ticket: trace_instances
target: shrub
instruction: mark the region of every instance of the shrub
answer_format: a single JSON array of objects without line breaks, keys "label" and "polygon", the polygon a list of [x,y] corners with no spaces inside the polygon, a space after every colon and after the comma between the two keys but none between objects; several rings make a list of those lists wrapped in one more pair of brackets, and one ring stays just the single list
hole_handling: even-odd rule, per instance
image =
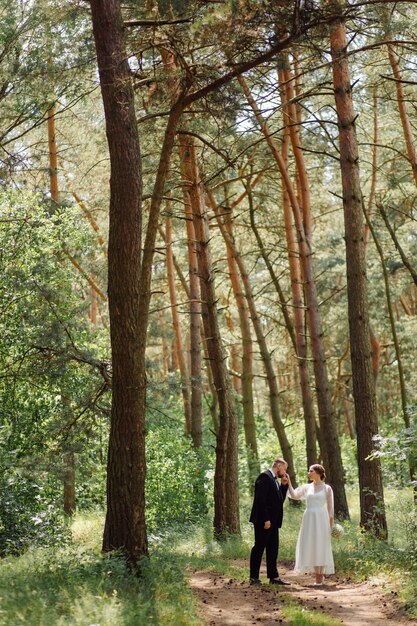
[{"label": "shrub", "polygon": [[39,545],[49,545],[66,541],[70,536],[62,514],[55,506],[46,495],[44,486],[35,482],[29,478],[9,474],[0,476],[0,556],[3,557],[10,554],[20,554],[30,546]]},{"label": "shrub", "polygon": [[182,433],[160,426],[157,430],[149,432],[147,436],[147,470],[146,493],[146,511],[148,527],[151,533],[168,526],[196,521],[207,513],[207,497],[205,481],[207,462],[207,451],[194,449],[190,441]]}]

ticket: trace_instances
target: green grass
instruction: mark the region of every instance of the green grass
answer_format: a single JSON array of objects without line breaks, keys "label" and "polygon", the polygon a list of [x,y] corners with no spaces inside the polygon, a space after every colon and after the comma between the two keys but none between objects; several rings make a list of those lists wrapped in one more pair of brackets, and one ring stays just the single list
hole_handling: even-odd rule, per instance
[{"label": "green grass", "polygon": [[[0,561],[0,626],[137,626],[150,624],[171,626],[201,626],[196,599],[186,582],[193,569],[214,571],[239,581],[248,580],[247,561],[253,538],[252,526],[247,522],[249,502],[242,502],[242,537],[219,544],[213,540],[210,521],[206,520],[199,526],[182,527],[150,538],[151,558],[143,563],[143,576],[139,579],[129,574],[122,560],[116,557],[103,557],[100,552],[103,515],[77,515],[72,525],[73,539],[71,545],[61,548],[32,550],[19,557],[10,557]],[[358,510],[355,498],[351,498],[352,524],[345,524],[345,535],[333,543],[336,571],[355,580],[374,579],[388,592],[397,588],[399,598],[412,616],[417,617],[417,580],[415,516],[410,497],[387,494],[390,535],[388,542],[380,542],[362,534],[358,529]],[[336,621],[319,612],[302,607],[287,594],[282,594],[280,608],[285,623],[291,626],[338,626]],[[281,534],[280,559],[292,561],[303,509],[286,505],[284,524]]]},{"label": "green grass", "polygon": [[319,611],[313,611],[299,605],[290,598],[286,597],[285,603],[282,607],[282,613],[286,626],[343,626],[343,622],[333,616],[326,615]]},{"label": "green grass", "polygon": [[155,553],[152,559],[143,563],[143,577],[139,579],[130,575],[120,557],[102,557],[99,548],[103,521],[99,517],[79,518],[74,523],[74,543],[69,547],[58,549],[38,549],[28,552],[21,557],[4,559],[0,565],[0,624],[6,626],[99,626],[137,626],[143,624],[161,624],[184,626],[192,626],[202,624],[196,615],[196,604],[179,564],[160,553]]}]

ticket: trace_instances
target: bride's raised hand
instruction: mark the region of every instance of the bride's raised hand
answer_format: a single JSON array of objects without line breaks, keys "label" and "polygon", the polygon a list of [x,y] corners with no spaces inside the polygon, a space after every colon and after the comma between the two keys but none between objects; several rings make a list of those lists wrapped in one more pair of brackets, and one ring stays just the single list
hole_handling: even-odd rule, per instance
[{"label": "bride's raised hand", "polygon": [[281,478],[281,484],[286,485],[291,485],[291,481],[289,475],[286,473],[285,472]]}]

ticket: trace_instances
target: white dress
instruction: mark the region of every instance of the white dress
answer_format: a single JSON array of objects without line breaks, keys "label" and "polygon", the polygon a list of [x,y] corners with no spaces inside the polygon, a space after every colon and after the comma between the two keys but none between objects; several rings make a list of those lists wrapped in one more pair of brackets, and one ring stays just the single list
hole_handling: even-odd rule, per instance
[{"label": "white dress", "polygon": [[306,499],[306,509],[304,513],[296,547],[296,558],[294,572],[299,573],[314,573],[314,567],[323,567],[323,574],[328,575],[334,573],[334,563],[332,551],[330,522],[329,517],[334,515],[333,492],[331,487],[323,483],[317,485],[311,483],[295,488],[289,485],[288,494],[290,498],[298,500]]}]

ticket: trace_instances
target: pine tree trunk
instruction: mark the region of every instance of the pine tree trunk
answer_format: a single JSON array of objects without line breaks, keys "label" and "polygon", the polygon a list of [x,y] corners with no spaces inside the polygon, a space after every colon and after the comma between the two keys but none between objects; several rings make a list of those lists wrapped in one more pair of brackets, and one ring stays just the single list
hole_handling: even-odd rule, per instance
[{"label": "pine tree trunk", "polygon": [[162,377],[165,382],[168,375],[168,360],[169,362],[168,348],[165,327],[165,318],[163,315],[162,319],[161,328],[162,335],[161,339],[162,347],[162,352],[161,356],[162,360]]},{"label": "pine tree trunk", "polygon": [[[234,341],[229,343],[229,352],[230,368],[232,376],[233,387],[236,395],[240,397],[242,393],[241,372],[239,354],[239,350],[236,342]],[[224,314],[226,325],[231,337],[235,338],[235,325],[232,314],[229,308],[230,303],[229,300],[225,299],[224,310]]]},{"label": "pine tree trunk", "polygon": [[286,168],[285,163],[251,93],[243,77],[239,75],[238,79],[249,103],[253,110],[282,177],[289,199],[292,208],[297,235],[299,255],[303,273],[305,295],[307,306],[307,315],[313,359],[317,400],[321,433],[321,451],[326,453],[325,461],[329,479],[334,491],[335,516],[348,518],[349,514],[345,490],[343,469],[339,441],[331,403],[331,399],[323,337],[321,326],[317,294],[312,262],[312,252],[305,235],[303,220],[296,194]]},{"label": "pine tree trunk", "polygon": [[[284,184],[283,189],[283,200],[285,231],[287,244],[291,282],[292,301],[294,309],[294,320],[296,343],[296,352],[305,426],[307,466],[317,463],[317,447],[316,424],[307,357],[307,349],[304,294],[303,295],[301,270],[295,235],[289,198]],[[308,227],[311,240],[311,215],[310,198],[307,175],[301,148],[300,125],[299,114],[295,105],[288,105],[294,98],[294,91],[290,82],[291,77],[288,67],[288,59],[284,56],[284,60],[287,70],[279,70],[281,101],[283,106],[284,128],[284,139],[282,147],[282,155],[286,166],[288,169],[288,140],[291,139],[292,147],[298,157],[297,169],[301,169],[306,190],[304,201],[309,207],[309,217],[307,221],[304,213],[304,228]],[[326,459],[326,450],[325,445],[321,455]],[[290,129],[294,127],[291,135]],[[302,179],[298,175],[298,180]]]},{"label": "pine tree trunk", "polygon": [[397,100],[398,106],[408,157],[412,171],[415,184],[417,185],[417,155],[414,143],[413,134],[406,107],[406,101],[399,67],[394,47],[392,44],[388,44],[388,51],[391,67],[394,75],[397,95]]},{"label": "pine tree trunk", "polygon": [[226,366],[225,354],[219,329],[213,271],[210,250],[210,241],[205,204],[202,192],[193,139],[189,136],[184,142],[182,155],[185,181],[188,185],[193,214],[193,220],[196,239],[202,308],[202,315],[207,351],[219,408],[219,423],[216,440],[216,462],[214,482],[214,531],[216,538],[222,539],[229,533],[240,534],[238,476],[238,422],[232,387]]},{"label": "pine tree trunk", "polygon": [[292,448],[288,440],[281,417],[279,406],[279,393],[277,380],[272,361],[271,355],[268,349],[260,318],[257,311],[248,275],[242,258],[238,251],[230,234],[227,230],[221,218],[214,196],[208,191],[208,195],[211,207],[216,214],[218,223],[225,242],[230,248],[236,263],[239,269],[252,322],[259,346],[261,357],[265,370],[268,385],[269,393],[272,422],[278,437],[282,453],[288,464],[288,471],[293,485],[297,484],[293,459]]},{"label": "pine tree trunk", "polygon": [[[372,170],[371,187],[367,207],[367,216],[370,221],[373,210],[375,198],[378,167],[378,143],[379,139],[378,116],[378,108],[377,87],[374,87],[373,94],[373,117],[374,121],[372,155]],[[367,256],[367,251],[369,239],[369,234],[370,232],[367,220],[364,227],[364,231],[365,259]]]},{"label": "pine tree trunk", "polygon": [[189,307],[190,315],[190,367],[191,389],[191,434],[193,443],[196,448],[202,446],[202,363],[201,324],[201,314],[200,291],[198,273],[198,264],[192,210],[188,190],[184,189],[188,256],[189,266],[189,299],[190,303]]},{"label": "pine tree trunk", "polygon": [[50,191],[52,200],[56,203],[59,203],[60,199],[58,177],[58,169],[56,133],[55,122],[55,112],[56,114],[55,106],[52,106],[49,110],[47,114],[48,140],[49,162]]},{"label": "pine tree trunk", "polygon": [[354,402],[356,417],[361,515],[361,524],[364,528],[376,531],[379,536],[386,537],[387,528],[384,507],[382,479],[380,463],[378,459],[371,461],[367,460],[374,447],[373,437],[378,433],[375,390],[372,368],[367,292],[362,200],[359,172],[359,159],[355,127],[355,113],[353,107],[349,68],[347,58],[347,38],[344,24],[341,19],[333,22],[330,28],[330,37],[334,88],[339,130],[340,159],[342,179],[346,251],[348,307]]},{"label": "pine tree trunk", "polygon": [[109,258],[109,308],[113,375],[111,421],[108,458],[107,485],[107,510],[103,541],[103,551],[121,549],[134,568],[138,559],[148,553],[147,542],[144,489],[145,483],[145,390],[144,345],[141,346],[139,294],[141,247],[141,161],[130,74],[124,42],[124,30],[119,0],[91,0],[93,27],[105,115],[111,167],[110,191]]},{"label": "pine tree trunk", "polygon": [[64,498],[64,513],[69,516],[72,516],[75,512],[76,508],[75,485],[75,456],[73,451],[64,452],[63,458],[64,470],[63,482],[64,486],[63,494]]},{"label": "pine tree trunk", "polygon": [[[190,304],[190,366],[191,388],[191,416],[190,414],[192,440],[195,447],[201,446],[202,442],[202,384],[201,375],[202,371],[201,352],[201,315],[200,292],[198,273],[198,265],[193,218],[189,189],[184,185],[183,190],[186,218],[187,240],[189,267],[190,292],[189,296]],[[161,57],[166,73],[172,78],[168,78],[168,84],[171,100],[175,99],[175,93],[178,88],[175,74],[177,70],[177,63],[175,55],[172,49],[161,47]],[[184,144],[179,140],[179,153],[182,178],[186,178],[184,174]]]},{"label": "pine tree trunk", "polygon": [[[243,420],[244,424],[245,443],[247,448],[248,464],[250,484],[253,485],[257,476],[260,472],[256,434],[256,428],[254,415],[253,392],[253,348],[250,329],[250,322],[248,309],[243,289],[239,278],[237,266],[230,246],[226,245],[228,267],[233,293],[235,298],[238,311],[242,345],[241,374]],[[232,215],[230,211],[225,218],[225,225],[232,238]]]},{"label": "pine tree trunk", "polygon": [[181,390],[183,398],[183,402],[185,422],[184,426],[186,435],[191,435],[191,406],[190,393],[185,355],[183,345],[181,328],[178,310],[178,306],[175,283],[173,254],[172,247],[172,218],[167,216],[166,223],[166,257],[167,277],[170,297],[172,317],[172,321],[176,342],[177,360],[178,360],[181,382]]}]

